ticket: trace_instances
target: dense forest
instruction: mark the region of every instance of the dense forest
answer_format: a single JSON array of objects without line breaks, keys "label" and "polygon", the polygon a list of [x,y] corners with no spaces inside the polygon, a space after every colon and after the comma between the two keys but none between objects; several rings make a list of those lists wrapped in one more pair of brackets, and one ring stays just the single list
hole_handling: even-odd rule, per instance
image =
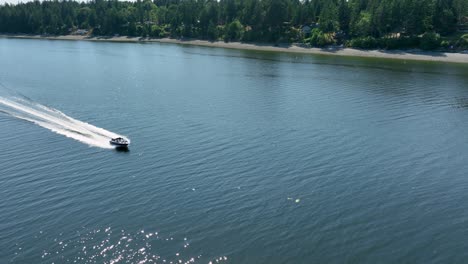
[{"label": "dense forest", "polygon": [[5,4],[0,6],[0,32],[10,34],[47,34],[51,35],[72,34],[85,34],[97,36],[112,36],[117,35],[151,37],[192,38],[212,40],[283,43],[301,43],[319,47],[336,44],[362,48],[406,48],[419,47],[425,49],[468,49],[468,34],[462,34],[468,30],[468,0],[218,0],[139,0],[135,2],[128,2],[113,0],[96,0],[88,2],[62,1],[27,2],[14,5]]}]

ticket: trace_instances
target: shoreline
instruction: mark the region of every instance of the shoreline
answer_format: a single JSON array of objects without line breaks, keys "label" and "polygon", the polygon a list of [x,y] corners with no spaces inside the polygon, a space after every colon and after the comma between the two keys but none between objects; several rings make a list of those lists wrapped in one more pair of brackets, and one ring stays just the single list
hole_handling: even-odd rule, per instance
[{"label": "shoreline", "polygon": [[248,43],[232,42],[197,40],[182,40],[166,38],[156,39],[151,38],[131,37],[122,36],[114,37],[93,37],[73,35],[53,36],[29,35],[12,35],[0,34],[0,38],[32,39],[55,40],[93,41],[112,42],[149,43],[165,43],[200,46],[209,47],[259,51],[310,54],[336,56],[375,58],[424,61],[460,63],[468,63],[468,54],[460,53],[432,52],[428,52],[416,50],[363,50],[348,48],[315,48],[303,47],[292,44],[282,44],[275,46],[271,44],[257,43]]}]

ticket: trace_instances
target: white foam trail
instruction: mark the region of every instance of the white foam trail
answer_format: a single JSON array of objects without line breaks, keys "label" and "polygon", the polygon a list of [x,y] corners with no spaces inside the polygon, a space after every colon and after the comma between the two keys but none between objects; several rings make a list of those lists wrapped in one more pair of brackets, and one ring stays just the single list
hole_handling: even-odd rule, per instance
[{"label": "white foam trail", "polygon": [[28,101],[19,98],[7,99],[0,96],[0,110],[17,118],[31,122],[57,133],[76,140],[91,146],[103,148],[115,148],[109,144],[109,138],[124,137],[112,132],[75,119],[68,116],[58,110],[36,103]]}]

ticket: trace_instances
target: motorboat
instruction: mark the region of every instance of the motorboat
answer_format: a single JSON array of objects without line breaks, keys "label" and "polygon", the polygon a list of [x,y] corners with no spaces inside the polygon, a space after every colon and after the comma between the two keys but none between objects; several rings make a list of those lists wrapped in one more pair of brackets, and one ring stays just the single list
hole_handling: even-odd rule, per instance
[{"label": "motorboat", "polygon": [[110,140],[110,144],[115,146],[118,147],[122,148],[124,147],[128,147],[129,143],[129,141],[121,137],[116,137],[118,138],[113,138]]}]

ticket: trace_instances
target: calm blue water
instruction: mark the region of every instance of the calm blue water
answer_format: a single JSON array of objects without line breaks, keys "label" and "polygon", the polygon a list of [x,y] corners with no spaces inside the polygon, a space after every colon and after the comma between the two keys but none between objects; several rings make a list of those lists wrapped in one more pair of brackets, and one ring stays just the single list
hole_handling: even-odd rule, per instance
[{"label": "calm blue water", "polygon": [[54,108],[73,118],[131,138],[130,152],[120,152],[81,142],[30,122],[13,117],[9,111],[0,114],[0,263],[152,263],[186,262],[253,263],[465,263],[468,257],[468,65],[463,65],[265,53],[161,44],[130,44],[0,39],[0,80],[5,100],[13,93],[30,98],[31,102]]}]

